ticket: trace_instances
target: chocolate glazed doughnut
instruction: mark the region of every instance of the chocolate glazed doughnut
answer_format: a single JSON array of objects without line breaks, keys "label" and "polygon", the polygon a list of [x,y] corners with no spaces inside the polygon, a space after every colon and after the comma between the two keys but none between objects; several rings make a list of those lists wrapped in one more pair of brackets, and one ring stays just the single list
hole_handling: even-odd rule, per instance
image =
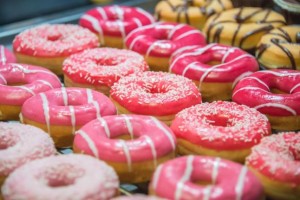
[{"label": "chocolate glazed doughnut", "polygon": [[253,50],[260,39],[263,35],[272,29],[285,25],[285,20],[283,16],[271,10],[253,7],[243,7],[225,11],[221,13],[212,15],[207,21],[202,32],[206,33],[207,39],[209,43],[215,42],[232,46],[236,46],[249,51]]}]

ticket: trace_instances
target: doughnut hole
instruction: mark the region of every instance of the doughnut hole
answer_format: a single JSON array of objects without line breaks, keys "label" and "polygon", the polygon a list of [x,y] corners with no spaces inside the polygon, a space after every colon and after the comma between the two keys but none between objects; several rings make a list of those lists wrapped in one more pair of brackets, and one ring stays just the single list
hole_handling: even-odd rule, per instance
[{"label": "doughnut hole", "polygon": [[47,40],[49,41],[53,41],[54,42],[60,40],[61,40],[62,36],[63,35],[57,34],[53,34],[55,35],[47,35]]},{"label": "doughnut hole", "polygon": [[231,120],[229,120],[229,116],[220,114],[221,115],[215,115],[205,116],[206,122],[213,126],[230,127],[234,125],[232,123]]},{"label": "doughnut hole", "polygon": [[123,62],[123,60],[119,61],[121,60],[115,59],[111,59],[112,58],[108,59],[100,59],[96,61],[96,64],[100,66],[114,66],[118,65],[118,64]]},{"label": "doughnut hole", "polygon": [[16,135],[10,134],[6,133],[8,134],[1,134],[0,137],[0,150],[5,150],[11,147],[12,147],[17,144],[19,139]]},{"label": "doughnut hole", "polygon": [[143,87],[146,92],[152,94],[157,94],[166,93],[169,91],[164,87],[161,86],[165,84],[152,83],[154,84],[144,84]]},{"label": "doughnut hole", "polygon": [[67,163],[64,163],[59,165],[51,166],[45,169],[42,174],[38,175],[42,178],[39,179],[45,180],[45,181],[49,187],[54,187],[52,188],[68,186],[74,184],[78,178],[82,177],[84,175],[84,171],[75,166],[71,165]]}]

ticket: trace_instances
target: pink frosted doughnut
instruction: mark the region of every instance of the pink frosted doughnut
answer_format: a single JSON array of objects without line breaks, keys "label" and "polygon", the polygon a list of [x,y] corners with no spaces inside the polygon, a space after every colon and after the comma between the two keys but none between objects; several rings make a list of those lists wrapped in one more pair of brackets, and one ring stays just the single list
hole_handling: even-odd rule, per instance
[{"label": "pink frosted doughnut", "polygon": [[0,66],[5,64],[8,63],[14,63],[16,62],[16,58],[14,54],[9,50],[2,45],[0,45]]},{"label": "pink frosted doughnut", "polygon": [[95,48],[73,55],[66,59],[63,64],[64,79],[66,86],[86,87],[94,89],[99,91],[109,96],[110,87],[122,77],[134,73],[138,73],[150,69],[142,56],[132,51],[128,50],[123,50],[111,48]]},{"label": "pink frosted doughnut", "polygon": [[88,11],[80,18],[79,23],[83,27],[87,28],[97,34],[99,35],[100,43],[106,46],[118,48],[123,48],[124,44],[124,40],[127,35],[133,30],[137,28],[145,25],[152,24],[154,20],[153,16],[149,13],[142,9],[137,7],[132,7],[124,6],[113,5],[107,6],[94,8]]},{"label": "pink frosted doughnut", "polygon": [[112,115],[116,114],[116,109],[110,99],[101,93],[89,89],[75,88],[64,88],[54,89],[35,96],[29,99],[23,104],[20,116],[22,123],[29,124],[39,127],[49,133],[53,139],[57,147],[67,147],[72,145],[75,130],[76,130],[88,122],[101,116]]},{"label": "pink frosted doughnut", "polygon": [[44,159],[36,160],[26,164],[19,168],[8,177],[2,188],[3,197],[7,200],[20,199],[20,197],[25,200],[55,200],[60,199],[69,200],[74,199],[81,200],[85,200],[89,199],[94,200],[106,200],[116,196],[119,184],[118,178],[113,169],[103,162],[89,156],[69,154],[69,155],[52,156]]},{"label": "pink frosted doughnut", "polygon": [[193,80],[201,92],[204,101],[225,100],[230,100],[232,96],[232,90],[237,81],[243,77],[251,74],[259,69],[259,65],[254,57],[241,49],[214,43],[206,46],[195,45],[193,46],[187,46],[177,50],[171,57],[169,71],[173,73],[181,75]]},{"label": "pink frosted doughnut", "polygon": [[136,194],[134,195],[126,196],[122,196],[115,198],[111,199],[114,200],[164,200],[164,199],[154,196],[148,196],[140,194]]},{"label": "pink frosted doughnut", "polygon": [[0,120],[18,120],[21,107],[26,100],[31,97],[41,92],[61,87],[61,83],[57,76],[48,70],[40,67],[22,64],[15,64],[12,63],[1,66],[0,71]]},{"label": "pink frosted doughnut", "polygon": [[172,54],[179,48],[191,45],[205,45],[206,41],[205,36],[198,30],[188,25],[168,22],[160,22],[153,24],[149,25],[138,28],[131,32],[126,38],[125,44],[128,49],[135,51],[139,53],[144,56],[151,69],[157,71],[168,71],[169,63],[169,59]]},{"label": "pink frosted doughnut", "polygon": [[58,75],[62,75],[62,70],[61,70],[64,59],[73,54],[83,51],[83,50],[98,47],[99,45],[98,39],[96,35],[87,29],[84,28],[77,25],[69,24],[45,24],[24,31],[19,34],[15,38],[13,42],[13,48],[18,61],[21,63],[33,64],[34,65],[46,67]]},{"label": "pink frosted doughnut", "polygon": [[130,113],[155,116],[169,125],[177,113],[185,108],[201,103],[201,95],[193,82],[187,78],[177,75],[161,72],[145,72],[136,74],[121,78],[111,89],[111,98],[117,107],[118,111],[123,114]]},{"label": "pink frosted doughnut", "polygon": [[127,182],[131,183],[144,182],[149,180],[157,165],[171,158],[175,158],[176,139],[170,128],[153,117],[138,115],[117,115],[113,116],[107,116],[91,121],[76,132],[73,148],[74,152],[89,154],[107,162],[109,164],[115,168],[122,182]]},{"label": "pink frosted doughnut", "polygon": [[0,186],[1,186],[5,178],[13,171],[17,168],[26,163],[32,160],[38,159],[55,154],[56,150],[52,141],[48,134],[41,130],[32,126],[15,123],[10,123],[0,122]]},{"label": "pink frosted doughnut", "polygon": [[172,129],[178,140],[178,148],[180,154],[192,154],[216,156],[240,162],[244,162],[246,156],[250,154],[251,147],[259,143],[262,138],[271,134],[271,128],[267,118],[259,112],[246,106],[237,104],[233,102],[221,101],[216,102],[199,104],[189,108],[185,109],[177,114],[171,126]]},{"label": "pink frosted doughnut", "polygon": [[[191,156],[184,156],[165,162],[158,167],[153,175],[149,188],[150,194],[169,199],[180,200],[190,200],[194,199],[215,200],[258,200],[263,198],[263,188],[257,179],[246,167],[236,163],[218,158],[213,157]],[[209,183],[206,185],[196,184],[200,182]]]},{"label": "pink frosted doughnut", "polygon": [[244,104],[248,106],[256,109],[268,117],[272,127],[272,129],[283,130],[300,130],[300,72],[296,70],[276,69],[278,70],[269,70],[259,71],[252,74],[251,75],[240,80],[234,89],[232,97],[232,100],[240,104]]},{"label": "pink frosted doughnut", "polygon": [[287,133],[281,133],[267,137],[262,139],[260,144],[252,148],[252,153],[247,157],[246,162],[247,166],[255,173],[260,180],[262,184],[267,195],[275,199],[280,199],[291,200],[300,199],[300,145],[300,134],[293,132],[289,132]]}]

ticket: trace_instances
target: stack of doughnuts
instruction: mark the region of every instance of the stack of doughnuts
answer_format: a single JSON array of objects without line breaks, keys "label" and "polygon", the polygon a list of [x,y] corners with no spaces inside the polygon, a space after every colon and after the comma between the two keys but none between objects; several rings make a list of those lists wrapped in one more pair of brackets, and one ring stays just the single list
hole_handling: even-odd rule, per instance
[{"label": "stack of doughnuts", "polygon": [[[14,121],[14,123],[0,122],[0,177],[4,184],[1,190],[5,200],[16,199],[112,199],[118,196],[119,182],[145,188],[142,192],[152,195],[149,199],[259,200],[269,198],[295,200],[300,199],[299,164],[300,96],[300,47],[300,29],[298,25],[286,25],[285,17],[271,8],[253,7],[233,7],[238,0],[161,0],[155,8],[155,17],[140,8],[115,5],[94,8],[83,14],[79,21],[80,26],[67,24],[43,25],[26,30],[15,37],[13,47],[17,60],[4,47],[0,45],[0,121]],[[136,195],[132,199],[148,199],[144,196]],[[15,129],[22,129],[21,134],[15,134]],[[72,155],[59,155],[55,148],[60,152]],[[37,141],[42,134],[44,139]]]}]

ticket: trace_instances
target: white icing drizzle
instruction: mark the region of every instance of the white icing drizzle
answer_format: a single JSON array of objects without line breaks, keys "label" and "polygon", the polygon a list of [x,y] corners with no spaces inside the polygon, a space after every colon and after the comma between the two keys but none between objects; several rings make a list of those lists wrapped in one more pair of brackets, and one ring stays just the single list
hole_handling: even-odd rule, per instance
[{"label": "white icing drizzle", "polygon": [[172,136],[170,132],[164,128],[160,121],[155,118],[155,117],[152,116],[150,117],[157,127],[163,131],[168,138],[172,146],[173,150],[177,147],[176,146]]},{"label": "white icing drizzle", "polygon": [[270,89],[268,85],[264,82],[256,77],[249,76],[249,77],[244,78],[247,79],[251,79],[255,80],[264,86],[265,86],[265,87],[269,92],[270,90]]},{"label": "white icing drizzle", "polygon": [[132,50],[134,45],[135,45],[136,42],[142,38],[146,37],[144,36],[146,35],[140,35],[136,37],[135,37],[129,46],[129,49]]},{"label": "white icing drizzle", "polygon": [[[127,43],[127,40],[132,37],[133,33],[134,35],[135,33],[140,31],[140,28],[137,28],[135,29],[129,33],[125,39],[125,43]],[[153,23],[155,24],[152,24],[144,26],[143,27],[144,32],[145,30],[150,29],[154,27],[156,27],[154,26],[160,23]],[[139,36],[141,36],[140,34]]]},{"label": "white icing drizzle", "polygon": [[203,193],[203,200],[209,200],[210,198],[212,187],[210,186],[206,186],[204,190],[203,191],[204,195]]},{"label": "white icing drizzle", "polygon": [[130,152],[128,147],[125,141],[123,140],[119,140],[119,141],[121,144],[123,148],[124,153],[126,157],[128,167],[128,171],[131,172],[132,172],[132,164]]},{"label": "white icing drizzle", "polygon": [[174,52],[172,54],[170,58],[170,60],[172,60],[174,56],[175,56],[180,53],[187,50],[190,50],[198,46],[199,45],[192,45],[190,46],[185,46],[178,49]]},{"label": "white icing drizzle", "polygon": [[5,64],[7,59],[6,58],[4,48],[5,47],[1,45],[0,48],[0,56],[2,64]]},{"label": "white icing drizzle", "polygon": [[84,140],[85,140],[88,145],[89,149],[92,151],[93,155],[97,158],[99,158],[99,154],[96,146],[94,142],[89,136],[87,133],[82,130],[79,130],[75,133],[81,135]]},{"label": "white icing drizzle", "polygon": [[262,73],[266,73],[273,74],[273,75],[282,77],[283,76],[298,76],[296,75],[300,76],[299,75],[298,71],[297,73],[281,73],[270,70],[263,70],[258,72]]},{"label": "white icing drizzle", "polygon": [[64,88],[63,86],[61,89],[64,105],[64,106],[68,106],[68,96],[66,90],[65,86]]},{"label": "white icing drizzle", "polygon": [[173,36],[176,31],[185,26],[184,24],[179,24],[177,25],[173,28],[171,30],[168,34],[167,39],[170,40]]},{"label": "white icing drizzle", "polygon": [[201,35],[201,32],[197,30],[191,30],[187,32],[186,32],[183,34],[182,34],[174,39],[176,41],[177,40],[181,40],[183,38],[193,34],[197,34]]},{"label": "white icing drizzle", "polygon": [[121,116],[122,116],[125,122],[128,132],[129,133],[132,140],[134,139],[133,128],[131,123],[129,117],[127,117],[127,116],[122,114]]},{"label": "white icing drizzle", "polygon": [[297,115],[297,112],[295,110],[288,106],[282,104],[276,103],[265,103],[267,104],[262,104],[255,107],[254,108],[258,110],[259,109],[265,107],[271,107],[280,108],[285,110],[289,112],[295,116]]},{"label": "white icing drizzle", "polygon": [[123,43],[123,48],[125,45],[124,44],[126,35],[125,30],[124,23],[122,21],[118,20],[115,22],[118,24],[119,30],[120,31]]},{"label": "white icing drizzle", "polygon": [[7,85],[7,81],[6,80],[3,76],[4,75],[0,74],[0,80],[1,78],[6,85]]},{"label": "white icing drizzle", "polygon": [[43,110],[46,123],[47,128],[47,132],[51,135],[50,128],[50,118],[49,107],[49,103],[45,94],[44,93],[40,93],[40,94],[42,101],[42,106]]},{"label": "white icing drizzle", "polygon": [[106,121],[104,120],[106,119],[104,119],[100,117],[101,118],[97,118],[101,124],[101,125],[104,129],[105,133],[107,137],[107,138],[111,138],[111,135],[110,130]]},{"label": "white icing drizzle", "polygon": [[266,92],[264,89],[258,87],[246,86],[248,87],[244,87],[239,89],[233,93],[232,97],[233,97],[239,92],[245,90],[260,90]]},{"label": "white icing drizzle", "polygon": [[99,34],[101,44],[105,44],[104,42],[103,31],[100,25],[98,20],[95,18],[89,15],[86,15],[86,14],[81,17],[81,18],[86,20],[91,23],[92,26]]},{"label": "white icing drizzle", "polygon": [[215,184],[217,179],[219,168],[220,163],[221,159],[218,157],[214,160],[213,164],[212,177],[212,184]]},{"label": "white icing drizzle", "polygon": [[235,62],[237,60],[242,59],[242,58],[251,56],[251,57],[253,56],[246,54],[242,54],[244,55],[239,56],[232,60],[228,62],[217,65],[214,66],[208,69],[201,77],[199,83],[199,87],[200,89],[201,85],[206,77],[207,77],[209,73],[213,71],[213,70],[226,64],[226,65],[230,63]]},{"label": "white icing drizzle", "polygon": [[33,95],[35,95],[35,92],[31,89],[25,86],[14,86],[20,88],[32,94]]},{"label": "white icing drizzle", "polygon": [[76,118],[75,113],[74,106],[69,106],[71,119],[72,130],[72,134],[74,134],[76,129],[75,130],[76,126]]},{"label": "white icing drizzle", "polygon": [[[21,123],[24,123],[24,119],[22,113],[19,114],[19,119]],[[0,111],[0,117],[2,114],[0,109]]]},{"label": "white icing drizzle", "polygon": [[187,157],[186,166],[185,170],[183,175],[177,184],[176,187],[174,199],[177,200],[179,200],[181,198],[182,194],[182,192],[184,185],[185,182],[190,179],[191,175],[193,171],[193,164],[194,156],[191,156],[191,155]]},{"label": "white icing drizzle", "polygon": [[217,45],[214,43],[212,43],[204,47],[200,48],[193,52],[190,52],[184,53],[179,56],[174,60],[170,66],[169,71],[170,73],[172,69],[179,59],[189,56],[197,56],[202,54],[213,47],[213,46]]},{"label": "white icing drizzle", "polygon": [[224,54],[222,58],[221,63],[224,63],[228,56],[236,50],[238,48],[233,47],[232,48],[228,48],[228,49],[225,54]]},{"label": "white icing drizzle", "polygon": [[39,73],[44,73],[52,76],[53,77],[54,77],[60,82],[59,78],[50,71],[46,70],[35,70],[37,69],[33,70],[27,69],[21,65],[19,64],[14,63],[12,64],[11,65],[17,68],[19,68],[19,70],[21,70],[24,74]]},{"label": "white icing drizzle", "polygon": [[196,66],[197,62],[193,62],[189,64],[188,64],[184,69],[182,73],[182,76],[185,76],[186,72],[191,68],[193,68],[197,66],[197,64]]},{"label": "white icing drizzle", "polygon": [[237,83],[238,82],[243,78],[252,74],[254,72],[249,71],[242,73],[242,74],[235,78],[234,82],[233,80],[232,88],[234,88]]},{"label": "white icing drizzle", "polygon": [[236,195],[236,200],[242,200],[242,197],[243,193],[242,193],[244,185],[245,179],[247,172],[247,167],[245,166],[243,166],[239,175],[235,189]]},{"label": "white icing drizzle", "polygon": [[99,102],[96,102],[93,98],[93,94],[91,89],[87,89],[86,91],[87,95],[88,103],[92,103],[94,106],[96,110],[96,117],[99,118],[101,117],[100,107],[98,103]]},{"label": "white icing drizzle", "polygon": [[115,5],[113,6],[115,11],[117,15],[117,18],[123,21],[124,19],[124,13],[122,9],[117,5]]},{"label": "white icing drizzle", "polygon": [[143,26],[141,22],[138,18],[133,18],[133,20],[136,24],[139,28],[140,27]]},{"label": "white icing drizzle", "polygon": [[156,168],[157,164],[157,154],[154,143],[153,144],[153,140],[149,137],[150,136],[144,135],[145,138],[147,143],[148,143],[151,149],[152,157],[153,155],[153,160],[154,168]]},{"label": "white icing drizzle", "polygon": [[154,18],[150,15],[152,14],[150,14],[144,10],[140,8],[137,7],[136,10],[137,11],[143,14],[145,15],[143,16],[146,16],[152,24],[154,22]]},{"label": "white icing drizzle", "polygon": [[294,90],[300,86],[300,83],[296,84],[290,91],[290,94],[292,94]]},{"label": "white icing drizzle", "polygon": [[145,55],[145,57],[148,57],[149,55],[156,45],[160,45],[158,44],[165,42],[165,40],[158,40],[154,42],[149,46]]},{"label": "white icing drizzle", "polygon": [[49,86],[52,90],[54,88],[51,83],[45,80],[37,80],[37,81]]},{"label": "white icing drizzle", "polygon": [[152,182],[152,186],[154,190],[155,191],[158,185],[158,183],[160,176],[163,165],[159,165],[156,169],[154,174]]},{"label": "white icing drizzle", "polygon": [[107,20],[108,18],[106,13],[102,7],[97,7],[96,9],[100,15],[101,15],[102,19]]}]

